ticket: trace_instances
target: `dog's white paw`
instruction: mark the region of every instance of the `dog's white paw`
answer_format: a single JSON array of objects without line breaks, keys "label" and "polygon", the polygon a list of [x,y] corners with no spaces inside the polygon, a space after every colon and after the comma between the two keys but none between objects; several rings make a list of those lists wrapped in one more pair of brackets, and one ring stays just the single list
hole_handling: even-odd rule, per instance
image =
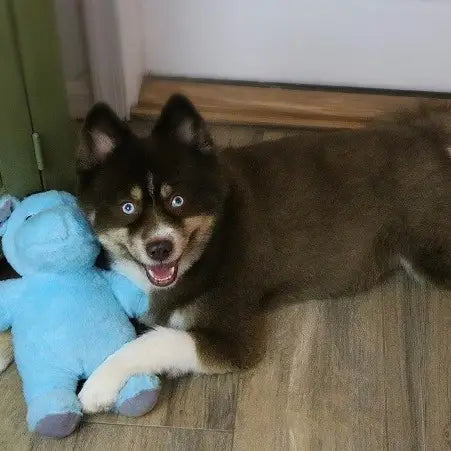
[{"label": "dog's white paw", "polygon": [[118,384],[117,378],[112,374],[107,371],[95,371],[85,383],[78,396],[82,407],[82,410],[87,413],[93,413],[111,410],[115,402],[121,388]]}]

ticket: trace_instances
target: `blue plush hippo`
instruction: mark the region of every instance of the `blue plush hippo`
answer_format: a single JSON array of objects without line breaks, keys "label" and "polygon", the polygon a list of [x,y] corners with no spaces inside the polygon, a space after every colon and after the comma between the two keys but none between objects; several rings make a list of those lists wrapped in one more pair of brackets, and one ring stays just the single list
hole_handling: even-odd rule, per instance
[{"label": "blue plush hippo", "polygon": [[[30,196],[21,202],[5,195],[0,201],[0,234],[2,238],[3,252],[9,262],[22,278],[0,282],[0,330],[12,329],[15,357],[19,372],[23,381],[24,393],[28,408],[27,419],[30,430],[52,437],[63,437],[72,433],[81,419],[82,413],[76,392],[79,381],[86,378],[111,354],[136,337],[135,330],[129,319],[143,314],[148,308],[148,296],[124,277],[114,272],[101,270],[93,266],[101,248],[89,224],[72,195],[63,192],[50,191]],[[134,375],[124,386],[116,402],[116,412],[130,416],[142,415],[152,409],[158,397],[160,382],[155,375]]]}]

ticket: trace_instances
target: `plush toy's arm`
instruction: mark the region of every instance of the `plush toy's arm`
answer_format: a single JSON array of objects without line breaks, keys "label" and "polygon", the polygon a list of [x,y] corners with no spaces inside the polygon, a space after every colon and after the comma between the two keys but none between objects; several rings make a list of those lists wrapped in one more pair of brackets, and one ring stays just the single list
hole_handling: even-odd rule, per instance
[{"label": "plush toy's arm", "polygon": [[126,312],[129,317],[133,318],[137,318],[147,312],[149,305],[149,296],[124,276],[114,271],[103,271],[103,273],[109,281],[115,295],[115,296]]},{"label": "plush toy's arm", "polygon": [[1,281],[0,284],[0,331],[4,331],[10,328],[12,323],[13,315],[15,309],[20,300],[23,291],[24,285],[24,281],[21,279],[9,279],[11,280]]}]

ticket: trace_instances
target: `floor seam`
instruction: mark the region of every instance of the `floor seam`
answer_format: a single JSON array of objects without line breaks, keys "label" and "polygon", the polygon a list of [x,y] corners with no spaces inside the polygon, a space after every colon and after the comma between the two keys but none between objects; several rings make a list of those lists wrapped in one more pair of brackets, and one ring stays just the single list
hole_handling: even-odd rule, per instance
[{"label": "floor seam", "polygon": [[83,421],[82,425],[87,425],[94,424],[98,425],[121,426],[128,426],[144,428],[150,428],[171,429],[195,431],[215,432],[228,433],[233,433],[233,429],[216,429],[197,427],[172,426],[166,425],[149,425],[141,424],[117,423],[113,423],[98,421],[99,422],[87,421]]}]

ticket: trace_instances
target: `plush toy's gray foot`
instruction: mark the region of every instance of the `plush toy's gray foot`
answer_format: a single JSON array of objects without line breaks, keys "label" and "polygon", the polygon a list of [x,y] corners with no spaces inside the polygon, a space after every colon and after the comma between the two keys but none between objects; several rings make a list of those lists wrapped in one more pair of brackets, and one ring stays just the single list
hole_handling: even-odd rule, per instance
[{"label": "plush toy's gray foot", "polygon": [[145,390],[138,393],[134,396],[126,400],[117,406],[117,410],[119,414],[131,417],[138,417],[143,415],[150,411],[155,405],[158,399],[159,395],[159,389],[152,390]]},{"label": "plush toy's gray foot", "polygon": [[130,378],[121,390],[115,404],[115,411],[120,414],[127,416],[135,417],[143,415],[149,412],[156,404],[159,395],[161,383],[158,377],[154,375],[142,375],[135,375]]},{"label": "plush toy's gray foot", "polygon": [[39,421],[35,429],[36,432],[44,436],[55,438],[61,438],[65,437],[69,435],[75,430],[79,423],[81,419],[81,415],[76,413],[69,412],[67,413],[61,413],[48,415]]}]

